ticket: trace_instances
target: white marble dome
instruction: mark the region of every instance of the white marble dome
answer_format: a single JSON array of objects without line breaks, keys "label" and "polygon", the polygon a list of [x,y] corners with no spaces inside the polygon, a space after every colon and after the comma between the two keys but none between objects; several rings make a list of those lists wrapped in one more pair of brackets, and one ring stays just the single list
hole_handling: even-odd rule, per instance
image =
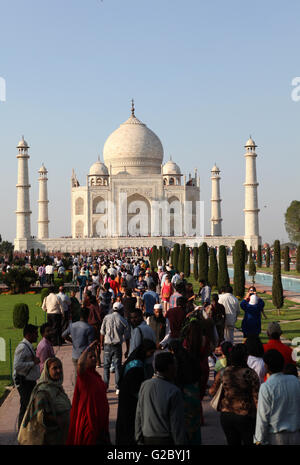
[{"label": "white marble dome", "polygon": [[125,167],[129,175],[148,174],[161,174],[161,166],[163,159],[163,148],[160,140],[153,131],[150,130],[146,125],[136,118],[133,111],[131,117],[126,121],[116,130],[109,136],[104,145],[103,154],[105,164],[112,167],[112,174],[115,175],[123,171]]},{"label": "white marble dome", "polygon": [[172,160],[170,160],[164,164],[163,169],[163,175],[172,175],[181,174],[181,172],[180,167]]},{"label": "white marble dome", "polygon": [[89,171],[89,175],[100,176],[107,175],[109,174],[108,170],[109,169],[105,166],[106,165],[99,160],[98,161],[94,163],[91,167]]}]

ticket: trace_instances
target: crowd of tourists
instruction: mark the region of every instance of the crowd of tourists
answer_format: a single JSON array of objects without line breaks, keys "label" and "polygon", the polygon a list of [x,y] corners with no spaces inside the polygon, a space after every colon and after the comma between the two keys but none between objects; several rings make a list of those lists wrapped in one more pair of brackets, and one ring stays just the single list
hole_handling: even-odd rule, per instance
[{"label": "crowd of tourists", "polygon": [[[261,332],[261,316],[266,317],[263,300],[257,296],[256,289],[252,286],[240,304],[229,285],[213,294],[207,282],[200,280],[198,290],[169,263],[159,262],[157,267],[151,267],[147,249],[137,252],[100,254],[96,257],[74,257],[72,268],[74,289],[69,296],[62,285],[57,291],[51,285],[42,305],[48,320],[40,328],[28,324],[24,329],[24,338],[16,349],[14,361],[14,380],[20,396],[20,408],[18,422],[18,439],[20,444],[42,444],[91,445],[110,444],[108,389],[113,375],[118,406],[115,434],[116,445],[201,445],[201,430],[207,424],[202,406],[207,389],[212,398],[211,405],[220,412],[220,422],[229,445],[272,444],[300,444],[300,386],[291,349],[280,340],[281,329],[278,323],[270,322],[268,326],[269,343],[263,345],[259,336]],[[63,387],[63,367],[60,359],[55,356],[54,347],[72,343],[72,361],[74,368],[75,387],[72,404]],[[245,342],[234,345],[234,328],[240,312],[244,312],[242,327]],[[42,337],[35,352],[33,345],[38,339],[38,329]],[[209,386],[210,368],[214,373],[213,385]],[[103,365],[103,378],[98,372]]]}]

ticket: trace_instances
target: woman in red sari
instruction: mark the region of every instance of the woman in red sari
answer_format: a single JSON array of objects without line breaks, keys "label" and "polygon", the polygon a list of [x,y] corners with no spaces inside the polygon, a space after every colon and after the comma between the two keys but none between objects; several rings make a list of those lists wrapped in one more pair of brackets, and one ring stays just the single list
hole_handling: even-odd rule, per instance
[{"label": "woman in red sari", "polygon": [[109,407],[106,392],[106,387],[101,377],[96,371],[96,358],[94,346],[98,341],[94,341],[82,354],[78,361],[77,380],[74,393],[70,418],[70,424],[67,442],[67,445],[101,445],[110,444],[109,431]]}]

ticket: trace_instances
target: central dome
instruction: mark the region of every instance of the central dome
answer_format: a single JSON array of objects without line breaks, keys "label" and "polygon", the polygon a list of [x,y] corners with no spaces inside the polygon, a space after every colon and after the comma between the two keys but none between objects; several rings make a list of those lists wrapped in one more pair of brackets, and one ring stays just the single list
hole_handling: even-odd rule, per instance
[{"label": "central dome", "polygon": [[132,114],[129,119],[122,124],[109,136],[104,145],[103,154],[104,162],[107,167],[112,166],[112,174],[115,175],[122,171],[126,170],[130,175],[145,174],[161,174],[161,166],[163,159],[163,148],[160,140],[153,131],[152,131],[134,115],[134,110],[132,110]]}]

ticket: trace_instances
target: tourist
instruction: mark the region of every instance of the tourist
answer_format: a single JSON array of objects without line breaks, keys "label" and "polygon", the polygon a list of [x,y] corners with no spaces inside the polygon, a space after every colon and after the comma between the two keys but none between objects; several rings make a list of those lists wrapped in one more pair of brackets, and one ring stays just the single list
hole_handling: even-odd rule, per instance
[{"label": "tourist", "polygon": [[198,361],[201,377],[199,385],[199,390],[201,403],[200,420],[202,425],[204,425],[204,421],[202,403],[206,390],[209,376],[209,369],[208,358],[214,348],[212,345],[212,334],[209,332],[208,327],[211,323],[207,323],[207,328],[205,320],[203,320],[192,318],[188,324],[184,328],[182,336],[184,336],[183,345],[193,358],[193,359]]},{"label": "tourist", "polygon": [[122,303],[124,307],[124,316],[128,322],[130,319],[130,312],[134,310],[136,307],[137,301],[136,297],[132,296],[132,291],[131,289],[123,288],[121,289],[125,291],[123,298],[122,299]]},{"label": "tourist", "polygon": [[225,321],[224,334],[225,340],[230,341],[233,345],[234,341],[234,329],[237,318],[240,313],[240,307],[238,299],[233,295],[233,290],[231,286],[226,286],[228,287],[222,289],[219,298],[219,304],[223,305],[225,309],[226,317]]},{"label": "tourist", "polygon": [[106,394],[106,387],[101,377],[96,370],[96,356],[93,347],[98,341],[93,341],[95,342],[83,351],[78,361],[77,374],[77,379],[74,392],[70,417],[70,424],[67,442],[67,445],[110,445],[109,428],[109,407]]},{"label": "tourist", "polygon": [[197,298],[198,297],[200,297],[201,301],[201,305],[203,306],[206,304],[210,304],[210,300],[211,290],[210,286],[207,284],[205,280],[201,279],[199,281],[199,286],[200,286],[198,294]]},{"label": "tourist", "polygon": [[259,337],[255,335],[249,335],[245,341],[245,345],[247,349],[248,357],[247,362],[248,366],[254,370],[257,374],[261,383],[263,383],[265,378],[266,372],[264,361],[263,362],[264,350],[263,345]]},{"label": "tourist", "polygon": [[167,333],[166,338],[161,342],[164,346],[169,343],[170,339],[179,339],[181,332],[186,316],[186,301],[184,297],[177,298],[177,307],[171,308],[168,310],[165,316],[167,321],[167,325],[170,327],[170,331]]},{"label": "tourist", "polygon": [[257,294],[252,294],[249,292],[246,297],[240,304],[240,307],[244,310],[245,314],[243,319],[241,328],[245,339],[250,335],[259,335],[261,331],[261,314],[263,313],[263,309],[265,304],[263,300],[258,298]]},{"label": "tourist", "polygon": [[175,273],[172,278],[171,281],[172,285],[175,287],[178,281],[180,281],[180,274],[178,270],[177,269],[173,271],[175,271]]},{"label": "tourist", "polygon": [[147,284],[147,288],[150,289],[150,285],[154,285],[154,289],[155,291],[156,287],[154,283],[154,281],[151,275],[150,274],[150,270],[147,270],[145,274],[145,281]]},{"label": "tourist", "polygon": [[62,325],[61,331],[63,332],[68,327],[70,319],[71,302],[70,298],[65,292],[64,286],[60,286],[59,289],[57,296],[61,301],[62,306],[64,311]]},{"label": "tourist", "polygon": [[290,364],[296,364],[296,361],[292,357],[293,352],[292,348],[282,342],[280,339],[282,332],[280,325],[276,322],[272,322],[268,324],[267,333],[269,340],[264,346],[264,353],[271,349],[275,349],[281,353],[284,357],[285,365]]},{"label": "tourist", "polygon": [[281,445],[300,445],[300,417],[299,413],[300,397],[300,384],[298,379],[292,375],[287,375],[283,373],[285,362],[283,355],[275,349],[270,349],[264,355],[264,360],[268,375],[267,381],[262,384],[259,391],[256,424],[254,443],[258,444]]},{"label": "tourist", "polygon": [[228,365],[228,359],[229,361],[231,350],[232,352],[233,344],[229,341],[223,341],[218,349],[220,355],[214,366],[215,376],[223,369]]},{"label": "tourist", "polygon": [[83,293],[85,289],[88,279],[86,275],[85,270],[82,268],[80,272],[80,274],[77,278],[77,282],[79,286],[80,298],[80,302],[82,302]]},{"label": "tourist", "polygon": [[70,292],[70,296],[71,306],[70,305],[71,318],[72,322],[75,322],[80,320],[80,310],[81,306],[76,296],[76,292],[75,290],[71,290]]},{"label": "tourist", "polygon": [[45,271],[46,275],[46,280],[47,284],[51,285],[51,287],[54,283],[54,266],[52,264],[48,264],[46,267]]},{"label": "tourist", "polygon": [[40,283],[40,285],[42,288],[46,280],[46,267],[44,263],[43,265],[39,266],[38,270],[38,274]]},{"label": "tourist", "polygon": [[199,384],[201,377],[201,371],[197,360],[193,358],[192,354],[185,349],[179,339],[172,339],[168,345],[168,349],[174,356],[176,360],[176,364],[177,368],[176,373],[175,383],[181,390],[183,395],[185,427],[187,436],[187,445],[201,445],[201,402]]},{"label": "tourist", "polygon": [[136,297],[137,297],[137,307],[140,308],[142,307],[142,297],[147,288],[147,284],[145,280],[144,281],[143,276],[144,275],[140,274],[137,281],[135,289],[134,289]]},{"label": "tourist", "polygon": [[152,328],[149,327],[143,317],[142,309],[136,308],[130,312],[131,333],[129,353],[127,354],[130,355],[142,343],[143,339],[149,339],[156,343],[156,336]]},{"label": "tourist", "polygon": [[33,390],[27,410],[18,436],[18,440],[21,445],[65,445],[68,434],[70,418],[71,403],[63,388],[63,369],[60,359],[54,357],[48,359],[45,363],[43,371],[36,385]]},{"label": "tourist", "polygon": [[162,305],[158,303],[154,305],[154,314],[148,317],[146,321],[148,325],[152,328],[156,336],[156,348],[163,348],[168,344],[163,342],[164,338],[169,334],[170,330],[169,325],[169,321],[163,316]]},{"label": "tourist", "polygon": [[75,381],[76,383],[77,370],[77,366],[78,360],[83,351],[95,340],[94,328],[88,324],[89,313],[89,309],[83,306],[80,311],[80,320],[74,323],[70,322],[69,327],[63,332],[62,337],[67,340],[71,342],[73,346],[72,353],[72,360],[75,370]]},{"label": "tourist", "polygon": [[134,290],[136,287],[136,281],[132,274],[131,270],[129,269],[128,268],[126,275],[124,283],[126,283],[126,287],[132,290]]},{"label": "tourist", "polygon": [[152,358],[156,348],[155,344],[152,340],[144,339],[141,345],[134,350],[123,366],[122,369],[119,382],[119,397],[117,418],[116,425],[116,444],[119,445],[128,445],[127,446],[136,444],[135,437],[135,419],[138,396],[141,384],[146,378],[145,370],[146,360]]},{"label": "tourist", "polygon": [[79,268],[78,267],[77,263],[75,263],[75,259],[72,267],[72,281],[73,285],[76,285],[77,281]]},{"label": "tourist", "polygon": [[186,435],[184,423],[184,407],[182,394],[180,390],[174,383],[176,376],[176,366],[174,356],[169,352],[163,352],[157,354],[155,358],[155,376],[151,379],[144,381],[140,388],[136,412],[135,427],[135,437],[138,444],[161,446],[180,446],[186,444]]},{"label": "tourist", "polygon": [[215,324],[218,335],[219,340],[219,344],[221,344],[224,340],[224,334],[226,318],[225,306],[219,303],[219,298],[218,294],[212,294],[211,299],[211,303],[210,307],[212,314],[212,318]]},{"label": "tourist", "polygon": [[54,292],[54,287],[50,287],[48,296],[45,297],[43,301],[42,308],[47,314],[47,321],[51,324],[52,330],[52,340],[53,346],[57,346],[61,345],[62,341],[61,335],[62,321],[64,315],[64,311],[63,307],[62,302],[57,296]]},{"label": "tourist", "polygon": [[89,310],[88,324],[94,328],[95,338],[98,342],[99,343],[95,345],[95,350],[97,361],[97,367],[100,367],[101,365],[100,355],[101,353],[100,334],[100,330],[102,322],[101,314],[100,313],[100,309],[95,296],[94,295],[90,295],[89,297],[89,301],[86,305]]},{"label": "tourist", "polygon": [[[259,379],[255,371],[248,367],[247,362],[248,355],[245,344],[238,344],[233,347],[230,356],[231,364],[225,368],[222,378],[223,390],[223,397],[221,400],[221,410],[220,421],[226,437],[228,445],[236,446],[253,444],[253,437],[255,430],[255,424],[258,393],[260,384]],[[215,386],[216,390],[219,386]],[[212,396],[215,393],[211,392]]]},{"label": "tourist", "polygon": [[100,312],[102,316],[102,320],[106,315],[112,311],[112,302],[115,296],[114,295],[113,291],[110,287],[110,285],[107,281],[103,286],[99,294],[100,306]]},{"label": "tourist", "polygon": [[169,309],[174,308],[178,306],[178,302],[177,304],[178,299],[183,297],[185,293],[185,286],[180,280],[175,286],[175,290],[170,297],[169,302]]},{"label": "tourist", "polygon": [[39,365],[40,361],[36,354],[32,345],[38,338],[38,327],[30,324],[24,327],[23,332],[23,339],[16,348],[14,356],[13,371],[13,377],[15,386],[16,386],[20,396],[20,407],[18,419],[18,429],[19,429],[25,412],[30,399],[31,394],[36,384],[37,379],[40,377],[40,370]]},{"label": "tourist", "polygon": [[113,306],[113,313],[106,315],[103,320],[100,332],[100,343],[104,350],[104,357],[103,364],[104,372],[103,376],[106,387],[108,390],[110,375],[110,367],[113,362],[115,370],[115,385],[116,393],[119,394],[119,381],[122,362],[122,343],[124,337],[126,345],[125,359],[128,355],[130,334],[130,330],[127,320],[120,315],[120,311],[123,309],[123,305],[117,301]]},{"label": "tourist", "polygon": [[169,308],[169,301],[171,296],[173,292],[173,287],[171,283],[171,280],[169,275],[166,275],[165,280],[162,284],[161,287],[161,299],[163,303],[164,316]]},{"label": "tourist", "polygon": [[55,356],[53,348],[51,341],[52,337],[52,328],[50,324],[48,323],[44,323],[40,328],[40,333],[42,337],[42,339],[39,343],[37,347],[36,354],[40,361],[40,373],[42,373],[44,368],[44,364],[45,362],[48,358],[52,358]]},{"label": "tourist", "polygon": [[186,308],[187,314],[193,311],[195,306],[194,302],[196,297],[195,292],[194,292],[192,283],[187,283],[185,287],[185,290],[184,295],[186,299]]},{"label": "tourist", "polygon": [[143,307],[145,315],[146,318],[153,315],[153,311],[155,304],[159,303],[159,295],[155,292],[156,287],[154,283],[155,282],[151,282],[148,290],[144,293],[142,297]]}]

